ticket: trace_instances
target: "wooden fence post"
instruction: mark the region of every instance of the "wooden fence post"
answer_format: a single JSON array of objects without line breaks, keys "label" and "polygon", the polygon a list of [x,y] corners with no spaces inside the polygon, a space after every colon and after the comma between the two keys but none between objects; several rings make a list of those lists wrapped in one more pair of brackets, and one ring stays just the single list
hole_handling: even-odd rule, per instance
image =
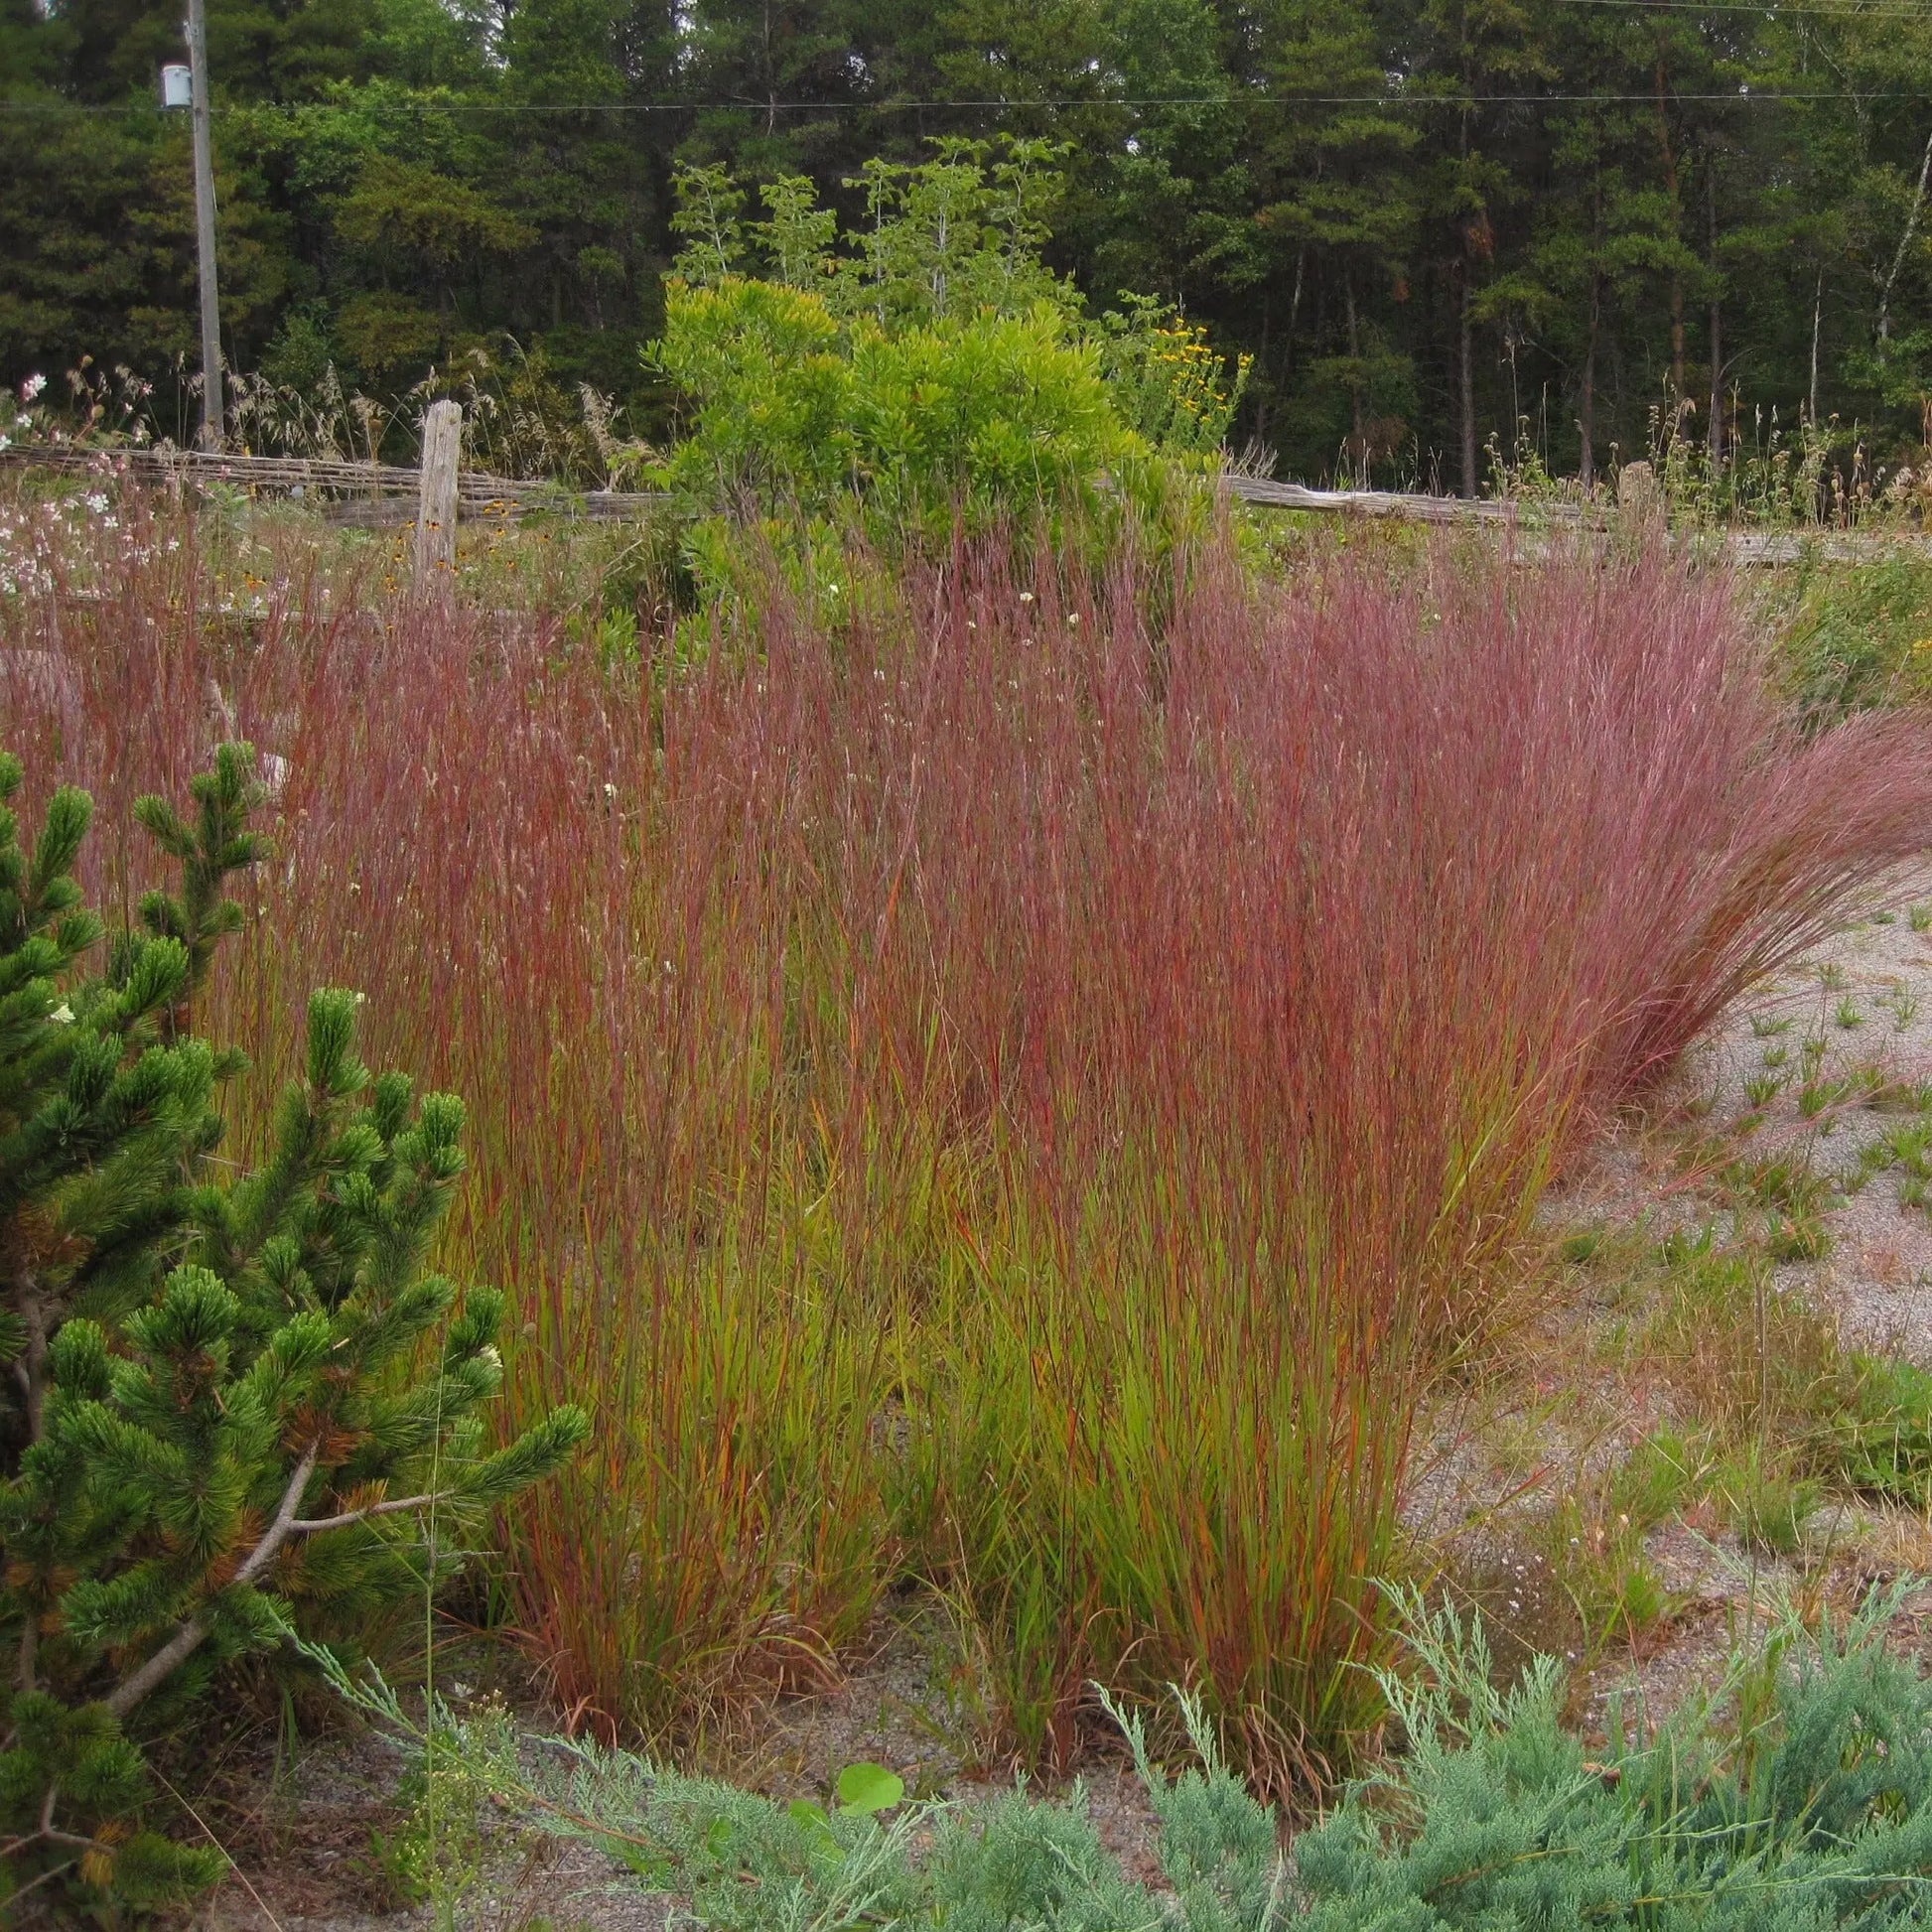
[{"label": "wooden fence post", "polygon": [[419,504],[415,540],[415,577],[420,588],[440,571],[452,572],[455,565],[462,409],[456,401],[444,400],[430,405],[423,431]]}]

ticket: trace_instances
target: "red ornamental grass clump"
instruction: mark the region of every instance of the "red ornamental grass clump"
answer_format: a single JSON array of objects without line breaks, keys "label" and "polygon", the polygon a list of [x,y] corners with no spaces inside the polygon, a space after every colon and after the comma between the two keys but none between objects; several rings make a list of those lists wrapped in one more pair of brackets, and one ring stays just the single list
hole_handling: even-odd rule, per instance
[{"label": "red ornamental grass clump", "polygon": [[1413,1408],[1431,1365],[1479,1330],[1543,1181],[1752,978],[1816,936],[1927,836],[1932,730],[1894,714],[1803,741],[1772,701],[1723,576],[1586,550],[1519,567],[1440,553],[1398,582],[1342,561],[1292,584],[1257,583],[1225,549],[1197,557],[1157,633],[1134,576],[1084,584],[998,547],[912,573],[866,617],[831,620],[784,598],[690,672],[626,683],[540,621],[285,589],[244,635],[207,622],[202,565],[157,546],[105,604],[42,594],[10,610],[6,644],[57,658],[85,727],[0,681],[0,737],[115,802],[193,769],[225,720],[290,762],[255,945],[271,996],[227,1026],[278,1071],[309,985],[345,982],[369,993],[370,1049],[468,1097],[478,1177],[455,1233],[462,1267],[511,1288],[522,1326],[511,1375],[526,1406],[587,1400],[599,1423],[593,1451],[507,1525],[526,1626],[587,1721],[663,1731],[744,1688],[822,1672],[897,1577],[926,1578],[976,1626],[1015,1747],[1046,1759],[1072,1748],[1088,1679],[1201,1682],[1260,1772],[1284,1786],[1332,1766],[1363,1705]]}]

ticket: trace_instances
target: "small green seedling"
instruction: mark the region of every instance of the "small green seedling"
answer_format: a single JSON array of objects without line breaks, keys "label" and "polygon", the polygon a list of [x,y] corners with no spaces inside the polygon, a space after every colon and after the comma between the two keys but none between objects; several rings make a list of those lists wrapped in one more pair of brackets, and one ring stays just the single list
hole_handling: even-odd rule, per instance
[{"label": "small green seedling", "polygon": [[1894,1016],[1895,1030],[1901,1032],[1907,1031],[1916,1019],[1920,1004],[1919,999],[1902,980],[1894,985],[1885,1003]]},{"label": "small green seedling", "polygon": [[897,1807],[905,1797],[905,1784],[900,1776],[876,1763],[862,1761],[845,1767],[839,1775],[835,1787],[839,1812],[843,1815],[866,1816]]},{"label": "small green seedling", "polygon": [[1762,1056],[1762,1063],[1765,1068],[1775,1070],[1785,1066],[1789,1059],[1789,1049],[1781,1044],[1766,1048]]},{"label": "small green seedling", "polygon": [[1917,934],[1932,929],[1932,903],[1922,903],[1911,906],[1908,912],[1908,922],[1911,930]]},{"label": "small green seedling", "polygon": [[1775,1072],[1751,1076],[1744,1083],[1744,1094],[1749,1105],[1754,1108],[1761,1108],[1769,1104],[1781,1089],[1783,1081]]},{"label": "small green seedling", "polygon": [[1663,1428],[1639,1442],[1610,1478],[1610,1506],[1642,1531],[1666,1519],[1696,1490],[1707,1463],[1701,1443],[1692,1441],[1676,1430]]},{"label": "small green seedling", "polygon": [[1868,1143],[1857,1152],[1855,1163],[1851,1171],[1838,1176],[1838,1184],[1845,1196],[1861,1192],[1874,1174],[1884,1172],[1894,1165],[1889,1145],[1881,1137],[1879,1141]]},{"label": "small green seedling", "polygon": [[1752,1015],[1749,1021],[1754,1038],[1763,1039],[1782,1035],[1789,1031],[1793,1023],[1790,1016],[1774,1018],[1763,1015]]},{"label": "small green seedling", "polygon": [[1835,961],[1820,962],[1817,970],[1821,987],[1827,991],[1844,991],[1850,982],[1844,967]]},{"label": "small green seedling", "polygon": [[[902,1777],[879,1764],[864,1761],[845,1766],[835,1782],[835,1811],[837,1816],[859,1818],[874,1816],[901,1804],[906,1790]],[[822,1834],[825,1844],[837,1846],[830,1831],[831,1815],[816,1801],[800,1798],[787,1805],[788,1815],[815,1835]]]},{"label": "small green seedling", "polygon": [[1853,1000],[1848,997],[1840,1001],[1835,1011],[1835,1023],[1843,1030],[1854,1030],[1863,1025],[1863,1017]]},{"label": "small green seedling", "polygon": [[1805,1080],[1810,1081],[1815,1079],[1822,1066],[1827,1049],[1826,1042],[1822,1035],[1805,1038],[1800,1048],[1800,1069]]},{"label": "small green seedling", "polygon": [[1875,925],[1888,926],[1896,922],[1896,912],[1889,910],[1880,910],[1872,913],[1870,922]]},{"label": "small green seedling", "polygon": [[1814,1173],[1807,1162],[1797,1158],[1787,1157],[1754,1164],[1737,1163],[1725,1173],[1728,1185],[1759,1206],[1800,1214],[1812,1214],[1830,1203],[1831,1183],[1827,1176]]}]

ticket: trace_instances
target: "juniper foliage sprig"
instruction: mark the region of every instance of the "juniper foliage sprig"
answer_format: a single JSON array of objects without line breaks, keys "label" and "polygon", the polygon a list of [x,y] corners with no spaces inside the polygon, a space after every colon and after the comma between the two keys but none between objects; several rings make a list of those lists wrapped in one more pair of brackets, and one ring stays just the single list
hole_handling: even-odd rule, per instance
[{"label": "juniper foliage sprig", "polygon": [[1228,1770],[1197,1702],[1175,1699],[1195,1762],[1174,1776],[1154,1763],[1141,1718],[1117,1711],[1159,1824],[1163,1885],[1137,1883],[1103,1846],[1079,1794],[1043,1803],[1019,1790],[985,1805],[922,1802],[852,1812],[770,1800],[579,1741],[557,1742],[558,1770],[533,1791],[501,1750],[488,1771],[480,1739],[446,1717],[446,1749],[464,1749],[537,1829],[594,1843],[651,1887],[686,1898],[694,1922],[732,1932],[873,1924],[966,1932],[1823,1932],[1922,1925],[1932,1916],[1932,1685],[1885,1643],[1912,1580],[1872,1593],[1847,1626],[1813,1628],[1792,1608],[1777,1609],[1715,1686],[1652,1732],[1612,1720],[1610,1743],[1593,1753],[1562,1722],[1566,1688],[1557,1662],[1538,1658],[1512,1688],[1499,1688],[1481,1624],[1396,1589],[1410,1655],[1384,1678],[1398,1744],[1320,1823],[1292,1839]]}]

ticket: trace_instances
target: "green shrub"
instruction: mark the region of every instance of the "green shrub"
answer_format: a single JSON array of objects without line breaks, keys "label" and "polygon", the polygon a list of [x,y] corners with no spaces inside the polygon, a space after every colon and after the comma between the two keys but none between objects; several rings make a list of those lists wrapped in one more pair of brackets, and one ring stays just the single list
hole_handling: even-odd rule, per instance
[{"label": "green shrub", "polygon": [[691,433],[663,467],[666,486],[698,502],[747,506],[772,501],[818,515],[863,499],[888,528],[902,529],[961,513],[975,529],[1038,503],[1093,506],[1103,479],[1144,480],[1149,449],[1118,419],[1101,378],[1099,346],[1073,338],[1061,314],[1045,305],[1021,316],[981,315],[887,332],[868,316],[841,322],[821,293],[730,276],[711,287],[672,287],[655,362],[695,405]]},{"label": "green shrub", "polygon": [[[1553,1661],[1542,1658],[1507,1696],[1492,1689],[1486,1645],[1448,1613],[1412,1622],[1424,1670],[1415,1679],[1383,1678],[1407,1735],[1407,1750],[1353,1794],[1331,1822],[1297,1842],[1297,1871],[1312,1896],[1306,1922],[1326,1932],[1371,1928],[1641,1926],[1653,1932],[1919,1924],[1932,1867],[1932,1687],[1884,1647],[1883,1631],[1900,1598],[1875,1594],[1849,1628],[1813,1643],[1794,1613],[1777,1620],[1767,1647],[1736,1659],[1725,1684],[1663,1725],[1651,1743],[1625,1735],[1613,1717],[1611,1742],[1593,1755],[1562,1725],[1563,1680]],[[1714,1712],[1743,1712],[1741,1733],[1716,1723]]]},{"label": "green shrub", "polygon": [[449,1569],[479,1515],[558,1464],[585,1433],[582,1413],[559,1409],[503,1449],[487,1450],[485,1413],[502,1376],[494,1344],[502,1298],[423,1273],[424,1256],[461,1171],[462,1105],[445,1094],[414,1100],[404,1075],[371,1076],[354,1054],[355,995],[318,992],[309,1009],[306,1076],[284,1098],[274,1156],[257,1174],[216,1180],[217,1090],[243,1063],[194,1035],[192,1008],[219,941],[241,923],[223,884],[262,852],[246,825],[254,754],[237,745],[195,782],[196,824],[145,798],[137,815],[182,871],[180,895],[151,894],[97,975],[81,969],[103,932],[71,875],[91,814],[84,792],[57,790],[30,854],[5,803],[23,777],[18,760],[0,757],[0,1354],[9,1374],[0,1395],[0,1635],[13,1659],[0,1709],[0,1864],[17,1890],[62,1886],[94,1910],[163,1903],[213,1880],[225,1863],[210,1849],[175,1845],[146,1823],[152,1793],[143,1740],[193,1725],[223,1663],[274,1648],[294,1630],[350,1643]]},{"label": "green shrub", "polygon": [[867,221],[845,238],[806,179],[784,177],[759,189],[769,218],[745,222],[746,192],[721,168],[682,170],[676,225],[687,240],[668,290],[664,333],[645,358],[682,396],[687,436],[661,468],[662,482],[700,509],[780,510],[818,517],[860,504],[873,531],[946,533],[961,514],[971,528],[1044,507],[1092,511],[1109,491],[1146,510],[1161,490],[1156,451],[1198,469],[1217,457],[1246,368],[1237,362],[1231,383],[1201,332],[1169,304],[1127,295],[1123,308],[1089,321],[1078,294],[1040,262],[1044,207],[1058,191],[1051,150],[1037,142],[1012,142],[997,161],[986,143],[943,140],[936,159],[912,168],[875,162],[849,185],[866,193]]},{"label": "green shrub", "polygon": [[1046,304],[1076,315],[1081,300],[1070,282],[1047,269],[1040,254],[1048,235],[1046,212],[1062,189],[1055,163],[1066,150],[1038,140],[980,141],[940,136],[931,141],[932,158],[916,165],[874,158],[844,184],[864,198],[863,221],[841,238],[836,211],[818,206],[815,184],[804,176],[781,176],[758,188],[768,218],[747,223],[745,188],[722,166],[680,168],[674,180],[678,204],[671,224],[686,244],[673,263],[673,275],[693,286],[756,272],[775,283],[822,292],[841,316],[867,312],[884,330],[988,312],[1013,315]]},{"label": "green shrub", "polygon": [[1139,1722],[1122,1720],[1160,1828],[1161,1888],[1135,1883],[1101,1845],[1077,1787],[1064,1802],[1034,1802],[1022,1791],[976,1807],[914,1803],[882,1813],[780,1803],[580,1744],[562,1745],[563,1769],[534,1792],[498,1744],[495,1783],[540,1829],[598,1844],[651,1887],[685,1895],[697,1924],[745,1932],[873,1924],[994,1932],[1169,1927],[1189,1932],[1567,1932],[1585,1926],[1694,1932],[1808,1932],[1920,1924],[1932,1871],[1932,1687],[1882,1641],[1903,1592],[1874,1593],[1847,1628],[1813,1636],[1793,1611],[1773,1615],[1768,1640],[1733,1657],[1722,1682],[1647,1736],[1628,1734],[1613,1710],[1609,1743],[1592,1754],[1560,1721],[1567,1687],[1554,1659],[1538,1657],[1512,1691],[1499,1691],[1482,1627],[1403,1594],[1411,1654],[1403,1670],[1378,1673],[1400,1725],[1400,1745],[1285,1858],[1278,1822],[1227,1770],[1197,1705],[1180,1703],[1196,1765],[1173,1778],[1153,1765]]},{"label": "green shrub", "polygon": [[1230,425],[1248,369],[1246,358],[1237,363],[1233,383],[1226,381],[1223,362],[1211,347],[1204,328],[1187,322],[1174,305],[1123,291],[1121,311],[1106,311],[1099,319],[1102,365],[1111,400],[1126,424],[1164,453],[1217,459]]}]

